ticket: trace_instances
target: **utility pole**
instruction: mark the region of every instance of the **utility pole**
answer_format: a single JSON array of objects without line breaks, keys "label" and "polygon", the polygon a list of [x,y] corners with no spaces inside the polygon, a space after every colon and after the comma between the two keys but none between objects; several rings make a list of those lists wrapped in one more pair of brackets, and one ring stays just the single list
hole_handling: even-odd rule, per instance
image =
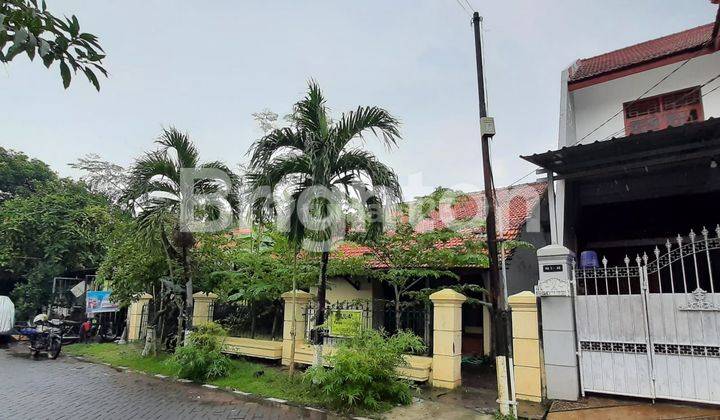
[{"label": "utility pole", "polygon": [[512,356],[510,345],[509,315],[503,286],[499,278],[499,269],[495,209],[495,195],[489,148],[489,141],[495,134],[494,120],[488,117],[485,99],[482,47],[480,28],[481,17],[478,12],[474,12],[473,20],[478,86],[479,113],[481,132],[484,184],[486,203],[486,229],[489,260],[489,279],[492,308],[492,317],[495,357],[498,380],[498,400],[500,404],[500,412],[505,415],[510,413],[510,405],[514,405],[514,398],[510,397],[510,387],[508,381],[513,382],[508,372],[512,372]]}]

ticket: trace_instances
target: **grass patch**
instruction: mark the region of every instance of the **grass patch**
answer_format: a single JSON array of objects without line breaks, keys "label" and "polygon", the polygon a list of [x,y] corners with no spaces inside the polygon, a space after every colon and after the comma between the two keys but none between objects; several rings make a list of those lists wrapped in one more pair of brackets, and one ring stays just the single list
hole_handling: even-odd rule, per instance
[{"label": "grass patch", "polygon": [[[278,398],[301,404],[308,404],[316,406],[326,406],[319,392],[301,380],[302,374],[298,372],[295,378],[290,378],[287,373],[278,367],[249,361],[241,358],[232,358],[230,375],[208,382],[219,387],[231,388],[264,397],[271,397]],[[124,366],[134,370],[142,371],[153,374],[162,374],[168,376],[176,376],[173,368],[164,362],[169,356],[164,354],[153,357],[141,357],[141,347],[132,344],[122,345],[111,343],[102,344],[75,344],[63,347],[63,351],[68,355],[81,356],[96,362],[110,363],[114,366]]]},{"label": "grass patch", "polygon": [[170,356],[162,354],[155,357],[141,357],[141,347],[133,344],[123,345],[119,345],[112,343],[104,343],[100,344],[74,344],[63,347],[63,352],[76,356],[81,356],[93,361],[98,362],[110,363],[114,366],[124,366],[134,370],[143,371],[149,373],[170,376],[174,374],[172,367],[168,366],[163,362]]}]

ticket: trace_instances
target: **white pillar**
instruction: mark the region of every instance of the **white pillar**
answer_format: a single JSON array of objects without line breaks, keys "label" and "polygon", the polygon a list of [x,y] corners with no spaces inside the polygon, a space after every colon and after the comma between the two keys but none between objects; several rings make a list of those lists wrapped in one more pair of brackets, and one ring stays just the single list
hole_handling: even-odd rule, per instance
[{"label": "white pillar", "polygon": [[535,294],[541,298],[542,328],[542,338],[544,353],[544,362],[546,378],[547,399],[577,400],[580,393],[580,382],[575,324],[574,303],[574,286],[572,282],[572,263],[575,255],[565,247],[558,245],[549,245],[537,251],[540,275]]}]

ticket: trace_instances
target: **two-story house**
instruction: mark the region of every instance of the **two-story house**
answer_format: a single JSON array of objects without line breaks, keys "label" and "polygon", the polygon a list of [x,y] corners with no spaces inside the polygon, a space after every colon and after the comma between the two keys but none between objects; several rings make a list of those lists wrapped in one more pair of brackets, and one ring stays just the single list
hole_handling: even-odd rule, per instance
[{"label": "two-story house", "polygon": [[[571,292],[551,291],[572,298],[572,308],[565,312],[576,319],[571,327],[574,351],[556,352],[562,336],[551,331],[545,341],[547,378],[561,378],[564,383],[579,383],[578,391],[684,400],[720,404],[720,9],[711,23],[579,61],[561,73],[559,149],[522,157],[542,168],[548,177],[548,201],[553,244],[562,245],[577,255],[587,251],[568,275]],[[572,378],[575,365],[579,381]]]},{"label": "two-story house", "polygon": [[704,224],[714,227],[719,222],[715,205],[720,203],[720,145],[718,135],[720,128],[720,39],[717,18],[715,22],[590,58],[579,60],[562,73],[560,123],[558,150],[522,157],[553,173],[555,181],[555,223],[551,225],[554,241],[578,252],[589,249],[603,253],[632,246],[653,245],[668,234],[682,232]]}]

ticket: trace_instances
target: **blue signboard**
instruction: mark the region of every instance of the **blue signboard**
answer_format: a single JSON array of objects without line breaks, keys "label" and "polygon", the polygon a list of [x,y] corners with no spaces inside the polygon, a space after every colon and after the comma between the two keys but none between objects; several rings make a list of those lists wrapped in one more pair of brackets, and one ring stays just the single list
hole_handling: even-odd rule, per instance
[{"label": "blue signboard", "polygon": [[110,301],[111,291],[88,291],[86,301],[86,313],[90,314],[112,312],[117,312],[119,309],[118,304]]}]

